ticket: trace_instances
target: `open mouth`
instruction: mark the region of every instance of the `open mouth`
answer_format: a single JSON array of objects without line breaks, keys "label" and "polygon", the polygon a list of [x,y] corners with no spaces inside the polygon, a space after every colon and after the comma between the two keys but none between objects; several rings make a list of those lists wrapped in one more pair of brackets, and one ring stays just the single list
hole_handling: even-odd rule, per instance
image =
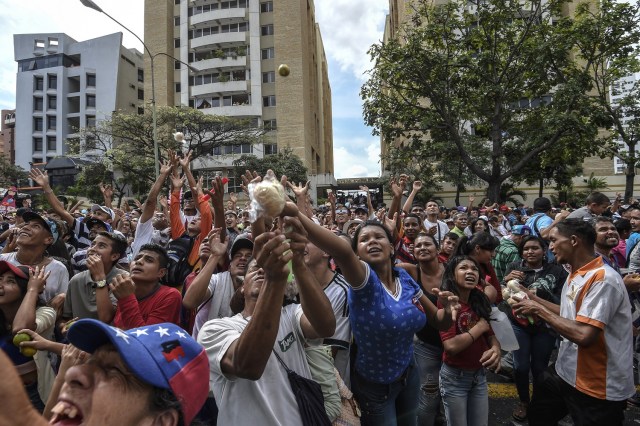
[{"label": "open mouth", "polygon": [[379,253],[383,251],[379,248],[372,248],[368,250],[367,253],[370,254]]},{"label": "open mouth", "polygon": [[137,273],[141,273],[142,271],[142,269],[140,268],[134,268],[130,270],[130,274]]},{"label": "open mouth", "polygon": [[50,425],[67,426],[80,425],[83,420],[83,415],[80,409],[74,405],[68,402],[64,401],[59,401],[52,409],[53,416],[50,421]]}]

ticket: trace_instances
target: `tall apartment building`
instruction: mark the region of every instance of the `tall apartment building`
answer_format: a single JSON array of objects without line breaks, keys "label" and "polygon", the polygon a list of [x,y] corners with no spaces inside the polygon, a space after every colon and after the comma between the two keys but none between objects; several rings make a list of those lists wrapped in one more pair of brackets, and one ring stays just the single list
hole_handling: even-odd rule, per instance
[{"label": "tall apartment building", "polygon": [[[79,137],[78,129],[90,127],[115,111],[141,112],[144,99],[144,73],[141,53],[134,49],[127,49],[122,46],[122,32],[80,42],[62,33],[14,35],[14,57],[18,64],[16,95],[16,134],[15,163],[28,171],[30,163],[48,162],[55,157],[63,156],[68,152],[66,140]],[[91,155],[91,141],[83,141],[86,154]]]},{"label": "tall apartment building", "polygon": [[11,164],[15,164],[15,127],[16,119],[15,110],[1,110],[0,115],[3,119],[0,123],[0,155],[3,155]]},{"label": "tall apartment building", "polygon": [[[311,174],[333,174],[333,155],[331,97],[327,63],[319,27],[316,23],[313,0],[283,0],[271,1],[249,0],[145,0],[145,42],[153,54],[165,52],[189,64],[199,71],[192,74],[186,67],[163,56],[157,56],[154,61],[157,104],[189,106],[210,114],[248,119],[267,130],[263,143],[255,145],[225,146],[212,152],[210,157],[194,163],[194,168],[204,171],[218,171],[230,168],[233,160],[240,154],[251,154],[261,157],[288,146],[303,161]],[[279,64],[287,64],[292,72],[286,78],[277,73]],[[145,56],[145,72],[150,75],[150,60]],[[238,183],[231,179],[229,191],[237,189]],[[150,82],[147,78],[146,93],[150,97]]]}]

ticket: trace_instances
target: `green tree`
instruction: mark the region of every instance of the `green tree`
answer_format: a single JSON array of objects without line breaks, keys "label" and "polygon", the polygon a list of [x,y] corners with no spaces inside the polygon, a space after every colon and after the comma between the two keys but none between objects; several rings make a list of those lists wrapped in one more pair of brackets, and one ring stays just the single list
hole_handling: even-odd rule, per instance
[{"label": "green tree", "polygon": [[636,172],[640,159],[638,144],[640,140],[640,84],[634,77],[623,81],[623,77],[633,77],[634,73],[640,72],[640,62],[638,58],[640,38],[640,3],[618,2],[614,0],[600,0],[597,8],[582,4],[577,7],[573,30],[578,57],[587,65],[585,74],[591,81],[592,120],[607,128],[610,132],[601,138],[601,142],[607,149],[610,156],[618,157],[626,165],[625,199],[632,197]]},{"label": "green tree", "polygon": [[[601,148],[593,142],[597,139],[598,124],[589,118],[591,105],[586,94],[591,88],[585,65],[574,60],[574,29],[571,19],[561,17],[569,2],[565,0],[534,0],[526,3],[497,0],[470,1],[454,0],[438,6],[429,0],[416,0],[411,21],[392,40],[372,46],[370,53],[375,65],[361,90],[365,121],[386,141],[414,139],[418,134],[438,162],[454,162],[458,157],[474,176],[487,184],[490,201],[498,201],[502,183],[512,178],[519,179],[518,174],[549,149],[571,149],[572,157],[581,160]],[[390,150],[403,149],[401,144],[390,144]]]},{"label": "green tree", "polygon": [[[88,198],[91,202],[103,204],[103,196],[99,186],[101,183],[114,185],[113,174],[103,162],[96,162],[95,163],[84,165],[81,171],[76,177],[75,184],[63,191],[66,195],[81,196]],[[123,194],[116,194],[120,200]]]},{"label": "green tree", "polygon": [[276,154],[266,155],[261,159],[253,155],[242,155],[233,162],[235,176],[239,179],[247,170],[256,171],[260,176],[264,176],[269,169],[273,170],[276,176],[286,175],[290,182],[303,183],[307,181],[307,175],[308,171],[299,157],[294,154],[291,148],[285,147]]},{"label": "green tree", "polygon": [[[95,128],[82,129],[80,138],[68,141],[72,155],[90,154],[116,176],[114,183],[119,196],[123,195],[128,187],[131,193],[138,195],[147,193],[155,178],[155,162],[151,108],[146,108],[144,114],[135,114],[116,112],[106,119],[98,122]],[[257,128],[251,120],[246,120],[205,114],[196,109],[177,107],[157,107],[157,125],[158,143],[161,160],[165,158],[167,149],[172,149],[185,154],[191,149],[193,160],[213,154],[214,150],[224,145],[255,143],[261,140],[264,130]],[[184,142],[179,142],[173,137],[176,131],[184,134]]]},{"label": "green tree", "polygon": [[11,163],[8,158],[3,155],[0,155],[0,187],[8,187],[13,185],[17,186],[21,186],[21,181],[28,179],[28,173],[22,168]]}]

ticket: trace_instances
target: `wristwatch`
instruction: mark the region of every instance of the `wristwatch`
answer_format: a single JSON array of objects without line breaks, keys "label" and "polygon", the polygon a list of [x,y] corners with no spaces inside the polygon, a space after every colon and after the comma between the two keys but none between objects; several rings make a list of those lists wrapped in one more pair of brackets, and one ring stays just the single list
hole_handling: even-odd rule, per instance
[{"label": "wristwatch", "polygon": [[101,280],[100,280],[95,283],[97,288],[102,288],[106,287],[107,283],[105,279]]}]

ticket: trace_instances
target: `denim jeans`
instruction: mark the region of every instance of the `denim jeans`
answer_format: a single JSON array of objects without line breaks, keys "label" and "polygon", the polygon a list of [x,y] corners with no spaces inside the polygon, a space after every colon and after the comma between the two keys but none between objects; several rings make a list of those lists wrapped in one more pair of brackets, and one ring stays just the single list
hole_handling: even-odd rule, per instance
[{"label": "denim jeans", "polygon": [[417,366],[420,378],[420,394],[418,412],[418,422],[420,426],[433,426],[436,418],[438,414],[441,398],[439,387],[439,375],[442,362],[442,357],[443,349],[423,342],[415,338],[414,343],[415,347],[414,352]]},{"label": "denim jeans", "polygon": [[45,405],[41,399],[38,390],[38,382],[25,385],[25,389],[32,404],[35,409],[40,413],[44,412]]},{"label": "denim jeans", "polygon": [[556,336],[548,330],[539,328],[533,331],[528,330],[522,327],[512,323],[516,338],[519,345],[519,350],[513,351],[514,365],[514,378],[520,401],[530,403],[529,384],[529,371],[532,373],[534,389],[538,380],[547,368],[549,364],[550,358],[556,342]]},{"label": "denim jeans", "polygon": [[483,368],[474,371],[457,369],[443,363],[440,372],[440,388],[448,426],[488,426],[488,392],[485,369]]},{"label": "denim jeans", "polygon": [[362,426],[417,426],[417,416],[419,388],[420,383],[418,371],[413,359],[404,374],[394,382],[387,384],[371,382],[364,378],[355,369],[352,379],[353,393],[360,406],[362,415],[361,420]]}]

